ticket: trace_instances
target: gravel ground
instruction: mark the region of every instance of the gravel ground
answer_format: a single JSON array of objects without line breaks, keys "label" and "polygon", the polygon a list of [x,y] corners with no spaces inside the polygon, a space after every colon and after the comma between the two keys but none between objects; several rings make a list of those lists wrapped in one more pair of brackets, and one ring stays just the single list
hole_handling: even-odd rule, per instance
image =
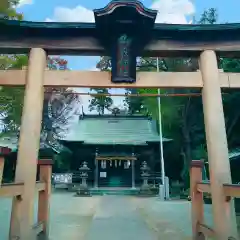
[{"label": "gravel ground", "polygon": [[136,205],[132,201],[132,197],[114,196],[103,196],[101,199],[101,203],[94,216],[93,221],[91,225],[88,233],[85,240],[129,240],[133,239],[142,240],[158,240],[157,235],[152,229],[148,227],[138,210]]},{"label": "gravel ground", "polygon": [[[135,198],[134,201],[143,217],[150,228],[154,229],[158,234],[158,240],[188,240],[192,239],[191,234],[191,202],[186,201],[182,200],[166,201],[165,202],[161,201],[157,198],[153,198],[139,199]],[[212,205],[204,205],[204,221],[209,227],[213,228]],[[239,236],[240,234],[240,216],[238,216],[237,219],[239,230]]]},{"label": "gravel ground", "polygon": [[[50,240],[84,240],[87,231],[91,223],[100,198],[96,197],[85,198],[73,197],[73,193],[62,191],[54,192],[51,197],[50,220]],[[0,240],[8,240],[8,235],[9,228],[11,209],[11,199],[7,198],[0,198]],[[37,220],[37,199],[36,197],[35,206],[34,222],[38,221]]]},{"label": "gravel ground", "polygon": [[[191,203],[186,201],[176,200],[163,202],[156,198],[141,198],[126,196],[98,196],[82,198],[73,196],[73,193],[62,191],[55,191],[51,197],[50,220],[50,240],[63,240],[67,239],[72,240],[129,240],[133,238],[140,240],[191,240]],[[0,240],[7,240],[9,228],[11,203],[11,199],[0,198]],[[205,205],[205,222],[210,226],[214,225],[211,212],[211,205]],[[35,207],[35,214],[34,219],[36,223],[37,203],[36,198]]]},{"label": "gravel ground", "polygon": [[[157,234],[159,240],[188,240],[192,239],[191,234],[191,203],[189,202],[180,200],[168,201],[163,202],[156,198],[152,198],[138,199],[137,198],[133,200],[138,207],[140,213],[145,220],[149,227],[153,229]],[[209,225],[209,226],[213,226],[213,221],[211,213],[211,209],[210,205],[205,205],[205,223]]]}]

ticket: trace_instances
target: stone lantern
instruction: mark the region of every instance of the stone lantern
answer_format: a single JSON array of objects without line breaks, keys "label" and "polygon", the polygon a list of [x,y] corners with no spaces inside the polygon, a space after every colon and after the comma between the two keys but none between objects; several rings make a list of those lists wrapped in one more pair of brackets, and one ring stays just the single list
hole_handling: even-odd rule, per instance
[{"label": "stone lantern", "polygon": [[141,187],[140,188],[140,195],[145,195],[143,196],[147,195],[146,196],[152,195],[152,193],[150,187],[148,183],[149,175],[150,177],[149,170],[150,172],[150,167],[148,166],[146,161],[142,162],[142,164],[140,168],[141,172],[141,177],[143,181],[143,183]]},{"label": "stone lantern", "polygon": [[88,169],[87,162],[83,162],[81,167],[79,169],[80,174],[81,182],[77,190],[76,195],[77,196],[90,196],[90,192],[87,184],[88,173],[90,170],[90,169],[89,167]]},{"label": "stone lantern", "polygon": [[140,169],[142,173],[141,172],[141,177],[143,180],[143,185],[141,186],[148,186],[148,179],[150,175],[149,173],[150,169],[148,166],[146,161],[144,161],[141,166]]}]

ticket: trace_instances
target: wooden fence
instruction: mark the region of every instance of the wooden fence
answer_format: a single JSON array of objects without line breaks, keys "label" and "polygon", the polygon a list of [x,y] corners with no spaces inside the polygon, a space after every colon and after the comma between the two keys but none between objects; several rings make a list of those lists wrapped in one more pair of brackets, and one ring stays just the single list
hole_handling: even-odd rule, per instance
[{"label": "wooden fence", "polygon": [[[212,239],[216,239],[217,232],[212,228],[206,225],[204,221],[204,193],[211,194],[211,182],[207,181],[203,181],[202,174],[204,163],[205,162],[197,160],[198,161],[192,161],[190,173],[191,183],[191,198],[192,204],[191,208],[192,220],[192,224],[193,240],[202,240],[210,238]],[[236,184],[223,184],[222,189],[225,199],[226,204],[226,208],[231,208],[231,203],[232,197],[240,198],[240,185]],[[229,236],[227,240],[237,240],[234,236]],[[216,204],[214,201],[212,204]]]},{"label": "wooden fence", "polygon": [[[49,208],[51,189],[52,160],[41,159],[43,160],[38,160],[38,164],[40,173],[39,175],[40,177],[39,181],[36,181],[35,190],[38,194],[38,217],[37,223],[32,225],[32,239],[36,239],[40,235],[44,236],[48,236],[49,226],[48,228],[49,222]],[[5,158],[6,154],[0,153],[0,197],[9,197],[13,198],[10,224],[9,235],[9,239],[11,240],[15,239],[16,240],[20,239],[20,232],[22,228],[23,221],[21,221],[22,215],[27,214],[19,207],[22,200],[22,196],[25,190],[23,182],[17,182],[2,184],[3,173],[4,167]]]}]

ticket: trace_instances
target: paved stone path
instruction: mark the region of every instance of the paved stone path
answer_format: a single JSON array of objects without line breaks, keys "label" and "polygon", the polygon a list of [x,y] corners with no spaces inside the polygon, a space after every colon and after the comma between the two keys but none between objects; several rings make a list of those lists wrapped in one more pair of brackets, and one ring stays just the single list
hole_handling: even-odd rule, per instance
[{"label": "paved stone path", "polygon": [[[71,193],[63,191],[56,191],[51,195],[50,220],[50,240],[85,240],[85,235],[88,230],[90,225],[99,201],[101,197],[82,198],[74,197],[74,193]],[[11,210],[11,198],[0,198],[0,240],[8,240],[8,236],[10,220]],[[35,205],[34,218],[34,222],[37,223],[37,199],[36,197]]]},{"label": "paved stone path", "polygon": [[[171,201],[163,202],[156,198],[142,198],[122,196],[97,196],[86,198],[73,197],[73,193],[62,191],[58,191],[53,193],[51,197],[50,220],[50,240],[132,240],[133,238],[139,240],[191,240],[191,210],[190,212],[191,203],[186,201]],[[11,208],[11,199],[0,198],[0,240],[7,240],[9,228]],[[212,220],[211,205],[205,205],[205,218],[207,225],[212,226]],[[36,222],[37,216],[37,199],[36,197],[34,222]]]},{"label": "paved stone path", "polygon": [[52,195],[51,203],[50,220],[50,240],[67,240],[65,239],[73,240],[85,240],[85,236],[88,231],[94,215],[100,201],[101,197],[74,197],[74,193],[64,192],[57,192]]},{"label": "paved stone path", "polygon": [[107,240],[122,240],[124,239],[129,240],[133,239],[142,240],[156,240],[158,239],[154,232],[150,230],[142,218],[137,209],[137,206],[134,205],[131,197],[111,196],[105,196],[101,198],[101,202],[94,216],[93,221],[86,236],[86,240],[100,240],[98,239]]},{"label": "paved stone path", "polygon": [[[191,212],[191,202],[180,200],[166,201],[162,201],[157,198],[148,198],[142,199],[136,198],[132,201],[134,201],[136,206],[138,206],[139,211],[145,220],[149,227],[150,227],[156,232],[158,236],[158,240],[188,240],[192,239]],[[213,223],[211,205],[204,205],[204,216],[206,224],[212,227]]]}]

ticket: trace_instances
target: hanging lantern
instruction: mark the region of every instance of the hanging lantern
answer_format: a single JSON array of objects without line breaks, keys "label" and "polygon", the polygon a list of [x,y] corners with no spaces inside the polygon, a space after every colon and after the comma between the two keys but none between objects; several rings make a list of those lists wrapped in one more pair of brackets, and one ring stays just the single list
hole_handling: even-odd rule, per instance
[{"label": "hanging lantern", "polygon": [[112,168],[112,160],[110,160],[110,165]]},{"label": "hanging lantern", "polygon": [[117,160],[115,160],[115,165],[116,169],[117,167],[118,163],[117,165]]},{"label": "hanging lantern", "polygon": [[121,166],[121,160],[119,160],[119,166]]}]

